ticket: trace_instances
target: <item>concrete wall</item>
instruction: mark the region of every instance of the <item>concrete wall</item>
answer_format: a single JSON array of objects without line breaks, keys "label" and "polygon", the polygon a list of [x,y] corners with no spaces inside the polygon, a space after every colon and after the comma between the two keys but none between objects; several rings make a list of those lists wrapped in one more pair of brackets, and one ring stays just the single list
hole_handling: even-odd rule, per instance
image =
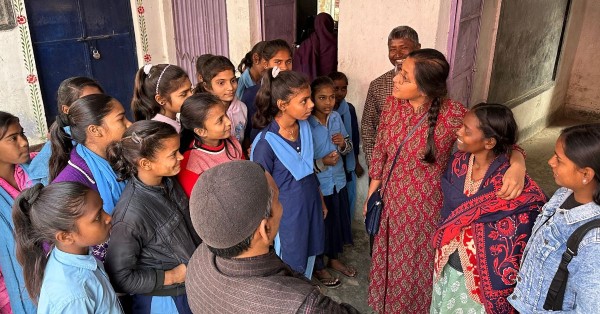
[{"label": "concrete wall", "polygon": [[247,52],[251,49],[254,44],[251,39],[250,15],[251,9],[250,4],[250,0],[246,1],[226,1],[227,13],[227,23],[229,39],[229,57],[230,59],[236,67]]},{"label": "concrete wall", "polygon": [[[554,86],[538,95],[520,104],[515,105],[512,109],[520,129],[520,139],[524,140],[545,128],[562,108],[565,102],[580,35],[583,24],[583,17],[587,1],[573,1],[571,5],[571,13],[567,26],[558,68],[557,75]],[[482,20],[476,66],[477,70],[474,77],[474,83],[471,103],[476,103],[487,100],[490,79],[494,52],[497,27],[501,4],[501,0],[484,1]]]},{"label": "concrete wall", "polygon": [[18,26],[10,30],[0,31],[0,60],[2,67],[0,74],[0,94],[2,98],[0,102],[0,110],[8,112],[20,118],[20,122],[32,145],[42,142],[46,138],[47,130],[43,105],[30,35],[28,25],[28,21],[23,0],[13,2],[13,8]]},{"label": "concrete wall", "polygon": [[[418,32],[420,41],[423,47],[435,48],[446,54],[449,26],[450,0],[423,0],[419,1],[403,0],[381,0],[375,4],[369,1],[341,1],[339,10],[338,57],[338,68],[349,77],[349,88],[347,100],[354,104],[360,121],[369,84],[374,79],[392,68],[388,58],[387,37],[390,31],[395,27],[401,25],[408,25],[412,27]],[[368,180],[365,175],[359,181],[357,187],[357,202],[356,209],[362,213],[362,207],[366,195]],[[361,165],[366,165],[361,150]],[[357,213],[357,219],[361,219],[362,215]]]},{"label": "concrete wall", "polygon": [[591,113],[595,116],[600,116],[600,58],[596,57],[600,49],[600,27],[598,23],[600,20],[600,1],[593,1],[588,0],[584,12],[583,19],[583,25],[577,48],[575,55],[575,59],[569,82],[566,103],[566,109],[570,111],[583,112]]},{"label": "concrete wall", "polygon": [[164,63],[177,63],[175,40],[174,26],[171,0],[152,0],[148,1],[136,0],[130,0],[133,20],[138,61],[140,67],[147,63],[157,64]]}]

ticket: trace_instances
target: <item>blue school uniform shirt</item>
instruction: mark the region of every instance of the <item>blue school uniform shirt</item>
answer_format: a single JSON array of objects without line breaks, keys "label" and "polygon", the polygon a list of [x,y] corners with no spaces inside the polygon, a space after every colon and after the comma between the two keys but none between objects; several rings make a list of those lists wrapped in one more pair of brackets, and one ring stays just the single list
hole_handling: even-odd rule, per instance
[{"label": "blue school uniform shirt", "polygon": [[54,247],[50,254],[45,270],[38,305],[38,314],[47,313],[123,313],[121,306],[101,263],[92,255],[77,255],[64,252]]},{"label": "blue school uniform shirt", "polygon": [[[15,200],[2,188],[0,188],[0,269],[3,275],[9,297],[11,308],[13,313],[22,313],[31,314],[36,313],[36,308],[26,291],[22,268],[16,258],[16,244],[14,236],[14,224],[12,218],[12,207]],[[20,165],[27,175],[32,185],[38,183],[47,182],[47,177],[43,175],[48,173],[48,164],[41,162],[32,163],[38,158],[37,155],[34,159],[27,163]]]},{"label": "blue school uniform shirt", "polygon": [[[332,152],[337,150],[337,146],[332,141],[333,134],[341,133],[343,137],[349,136],[343,123],[341,117],[337,112],[333,111],[328,115],[326,122],[326,126],[321,124],[315,116],[310,116],[308,120],[311,127],[315,155],[313,156],[316,160],[324,157]],[[321,190],[324,196],[333,195],[335,186],[335,191],[339,191],[346,186],[346,176],[342,159],[340,157],[334,166],[329,166],[325,169],[317,174],[320,184]],[[351,153],[347,155],[353,155]]]},{"label": "blue school uniform shirt", "polygon": [[345,155],[345,167],[347,172],[351,172],[355,171],[356,165],[356,160],[358,153],[359,146],[358,131],[358,125],[356,119],[356,114],[353,106],[344,99],[341,101],[340,105],[335,112],[339,114],[345,130],[346,130],[353,144],[353,153]]},{"label": "blue school uniform shirt", "polygon": [[[279,125],[273,120],[265,129],[261,130],[252,145],[251,160],[260,164],[271,174],[279,189],[279,199],[283,208],[283,213],[280,224],[279,231],[281,245],[280,258],[294,270],[301,273],[306,271],[308,257],[322,254],[324,249],[324,226],[321,197],[319,191],[319,182],[312,170],[308,173],[294,168],[298,180],[283,163],[298,163],[298,154],[304,155],[302,149],[311,149],[309,153],[302,162],[308,162],[313,163],[314,156],[312,150],[312,137],[309,124],[305,121],[298,121],[301,130],[299,138],[294,142],[288,141],[279,135]],[[266,137],[267,133],[271,133],[278,142],[289,146],[288,150],[280,149],[277,155]],[[303,172],[302,176],[297,174]]]}]

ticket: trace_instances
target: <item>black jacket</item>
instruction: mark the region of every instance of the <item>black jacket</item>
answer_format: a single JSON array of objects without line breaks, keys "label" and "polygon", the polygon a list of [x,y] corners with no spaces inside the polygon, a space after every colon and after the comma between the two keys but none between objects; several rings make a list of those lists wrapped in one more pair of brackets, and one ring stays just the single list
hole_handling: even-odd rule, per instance
[{"label": "black jacket", "polygon": [[185,293],[185,284],[179,284],[164,286],[164,272],[172,269],[182,263],[187,264],[196,248],[201,241],[194,229],[190,217],[188,199],[178,182],[172,178],[164,177],[162,186],[147,186],[135,177],[130,179],[119,200],[112,215],[112,229],[105,262],[105,268],[116,291],[134,294],[159,295],[181,295]]}]

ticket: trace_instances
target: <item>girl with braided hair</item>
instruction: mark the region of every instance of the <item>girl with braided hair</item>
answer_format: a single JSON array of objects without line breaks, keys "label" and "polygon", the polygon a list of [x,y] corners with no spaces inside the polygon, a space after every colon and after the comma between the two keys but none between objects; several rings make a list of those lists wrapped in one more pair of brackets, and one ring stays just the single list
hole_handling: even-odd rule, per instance
[{"label": "girl with braided hair", "polygon": [[[393,97],[389,98],[382,114],[371,162],[369,176],[372,180],[369,187],[368,196],[382,186],[384,208],[381,216],[380,229],[374,240],[368,302],[378,313],[423,313],[429,311],[432,283],[434,252],[431,243],[442,204],[441,176],[447,164],[454,143],[466,112],[462,104],[446,98],[447,92],[446,80],[449,73],[449,65],[442,53],[433,49],[422,49],[411,52],[394,78]],[[525,176],[525,165],[522,153],[512,153],[511,165],[503,178],[504,185],[496,196],[506,199],[512,199],[521,193]],[[395,158],[397,162],[388,180],[388,176]],[[398,147],[407,138],[397,156]],[[367,214],[365,204],[362,214]],[[414,127],[414,134],[408,135]]]}]

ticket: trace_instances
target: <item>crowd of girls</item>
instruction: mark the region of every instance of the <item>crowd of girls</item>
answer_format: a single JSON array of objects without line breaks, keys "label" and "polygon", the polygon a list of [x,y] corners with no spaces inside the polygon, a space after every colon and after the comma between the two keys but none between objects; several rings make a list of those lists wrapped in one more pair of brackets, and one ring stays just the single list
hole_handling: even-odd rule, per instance
[{"label": "crowd of girls", "polygon": [[[270,173],[278,187],[283,212],[273,248],[289,268],[330,288],[345,282],[336,275],[356,277],[357,271],[343,255],[344,246],[353,244],[351,228],[356,180],[364,171],[357,161],[359,143],[355,110],[345,99],[349,79],[338,71],[311,81],[292,68],[292,50],[284,40],[257,43],[238,66],[242,78],[236,79],[234,64],[226,57],[208,54],[199,57],[196,63],[198,83],[193,89],[188,74],[175,64],[145,65],[136,74],[131,108],[135,122],[129,122],[124,106],[89,78],[77,77],[64,80],[58,91],[58,115],[50,131],[50,140],[39,153],[31,152],[18,117],[0,111],[0,268],[0,313],[125,313],[190,313],[185,287],[187,263],[201,240],[191,222],[188,201],[197,180],[208,169],[224,162],[250,158]],[[582,224],[600,218],[600,124],[569,127],[561,133],[549,164],[560,188],[548,202],[538,185],[525,173],[524,152],[516,145],[518,129],[511,111],[503,105],[482,103],[468,109],[446,97],[449,67],[443,54],[430,48],[411,51],[394,79],[394,91],[384,112],[371,163],[369,194],[384,186],[384,206],[379,233],[375,236],[368,302],[378,312],[487,313],[532,313],[548,310],[547,294],[570,236]],[[563,297],[550,308],[583,313],[594,312],[600,305],[598,270],[600,228],[582,235],[577,256],[570,262]],[[456,141],[458,152],[450,153]]]}]

